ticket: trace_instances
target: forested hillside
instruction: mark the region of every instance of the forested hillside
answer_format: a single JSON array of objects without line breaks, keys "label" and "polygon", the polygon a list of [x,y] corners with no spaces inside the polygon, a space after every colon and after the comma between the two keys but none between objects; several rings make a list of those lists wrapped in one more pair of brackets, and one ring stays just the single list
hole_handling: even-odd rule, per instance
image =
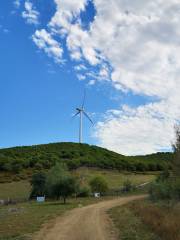
[{"label": "forested hillside", "polygon": [[169,166],[174,154],[170,153],[159,153],[150,155],[142,156],[127,157],[100,147],[87,145],[88,144],[68,143],[51,143],[53,144],[39,145],[33,146],[19,147],[4,149],[0,149],[0,171],[7,172],[11,172],[18,173],[24,169],[48,169],[52,166],[57,162],[61,161],[66,162],[67,166],[71,169],[75,169],[82,166],[93,167],[97,167],[107,169],[112,169],[132,171],[155,171],[164,169],[164,167]]}]

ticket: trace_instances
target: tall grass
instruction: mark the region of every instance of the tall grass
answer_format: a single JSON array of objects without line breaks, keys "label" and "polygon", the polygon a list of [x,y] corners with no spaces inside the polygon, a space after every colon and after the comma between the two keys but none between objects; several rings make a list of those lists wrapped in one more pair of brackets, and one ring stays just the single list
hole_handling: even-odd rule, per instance
[{"label": "tall grass", "polygon": [[141,219],[144,224],[145,224],[154,232],[164,240],[180,240],[180,204],[173,204],[173,206],[171,206],[167,204],[161,203],[155,204],[148,202],[144,202],[144,204],[141,200],[140,202],[135,202],[129,205],[129,207],[133,213]]}]

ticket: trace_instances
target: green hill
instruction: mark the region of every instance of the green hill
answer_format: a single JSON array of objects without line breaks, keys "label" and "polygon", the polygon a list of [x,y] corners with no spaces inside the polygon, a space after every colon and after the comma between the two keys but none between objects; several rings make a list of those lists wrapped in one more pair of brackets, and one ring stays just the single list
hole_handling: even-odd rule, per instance
[{"label": "green hill", "polygon": [[52,166],[57,162],[61,161],[66,162],[67,166],[71,169],[75,169],[82,166],[91,167],[96,167],[106,169],[112,169],[132,171],[158,171],[163,169],[167,166],[170,166],[170,162],[173,157],[173,153],[159,153],[150,155],[142,156],[130,156],[132,157],[124,156],[119,154],[100,147],[87,145],[88,144],[68,143],[53,143],[49,144],[39,145],[20,147],[17,147],[4,149],[0,149],[0,172],[9,172],[18,173],[26,169],[48,169]]}]

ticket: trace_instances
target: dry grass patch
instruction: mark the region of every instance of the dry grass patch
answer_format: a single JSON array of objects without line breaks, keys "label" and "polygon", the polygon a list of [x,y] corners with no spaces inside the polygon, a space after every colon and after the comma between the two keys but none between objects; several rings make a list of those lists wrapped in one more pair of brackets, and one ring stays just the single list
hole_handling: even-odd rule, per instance
[{"label": "dry grass patch", "polygon": [[121,240],[159,240],[159,237],[152,232],[141,220],[141,219],[134,214],[129,207],[129,205],[124,205],[126,206],[116,207],[114,208],[109,211],[110,216],[112,219],[117,230],[118,234],[118,239]]},{"label": "dry grass patch", "polygon": [[135,202],[129,205],[129,209],[137,216],[141,219],[143,223],[147,225],[150,229],[161,237],[161,239],[166,240],[180,240],[180,204],[176,204],[172,206],[172,205],[161,203],[154,204],[149,202],[145,202],[139,201],[140,202]]},{"label": "dry grass patch", "polygon": [[115,224],[119,232],[119,239],[124,240],[180,240],[180,203],[164,202],[153,203],[148,200],[138,200],[140,201],[135,201],[128,204],[124,206],[114,208],[110,211],[110,215],[114,221]]}]

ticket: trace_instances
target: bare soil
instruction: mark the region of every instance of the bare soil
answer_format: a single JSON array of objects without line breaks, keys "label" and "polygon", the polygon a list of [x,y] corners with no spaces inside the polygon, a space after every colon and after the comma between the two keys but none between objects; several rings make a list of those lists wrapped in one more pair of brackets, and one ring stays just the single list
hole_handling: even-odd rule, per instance
[{"label": "bare soil", "polygon": [[116,206],[122,205],[134,200],[140,199],[146,197],[143,195],[139,196],[121,197],[111,200],[101,202],[84,207],[80,207],[70,211],[65,214],[46,224],[42,228],[34,237],[34,240],[113,240],[117,239],[116,236],[116,231],[109,217],[108,218],[107,210]]}]

